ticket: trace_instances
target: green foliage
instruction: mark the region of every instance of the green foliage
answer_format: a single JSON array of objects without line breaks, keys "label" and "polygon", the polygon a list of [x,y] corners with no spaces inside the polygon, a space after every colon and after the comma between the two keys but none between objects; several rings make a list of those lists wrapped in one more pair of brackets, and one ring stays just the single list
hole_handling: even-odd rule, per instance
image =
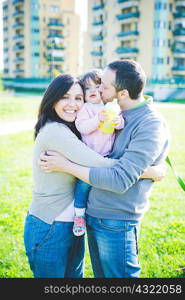
[{"label": "green foliage", "polygon": [[[1,192],[0,205],[0,277],[8,278],[20,277],[25,278],[34,276],[30,270],[24,248],[23,239],[23,235],[24,219],[31,201],[32,181],[31,172],[33,144],[33,131],[25,132],[0,138],[0,155],[1,159],[0,168],[0,188]],[[173,277],[184,277],[183,272],[176,270],[185,266],[185,225],[184,218],[185,212],[184,207],[185,195],[178,185],[172,171],[168,168],[167,176],[162,182],[156,183],[150,197],[150,209],[143,219],[141,226],[139,244],[139,257],[142,268],[141,277]],[[172,135],[172,139],[170,155],[171,160],[180,176],[185,179],[185,169],[184,165],[185,149],[185,142],[183,128],[185,109],[180,106],[172,109],[167,107],[163,104],[158,107],[168,122]],[[17,111],[17,116],[23,118],[30,109],[30,117],[35,116],[39,102],[38,99],[24,99],[11,97],[10,102],[3,103],[4,120],[16,118],[16,114],[12,108],[13,103]],[[87,250],[86,260],[85,277],[93,277],[88,250]],[[0,104],[0,109],[2,113],[1,102]]]}]

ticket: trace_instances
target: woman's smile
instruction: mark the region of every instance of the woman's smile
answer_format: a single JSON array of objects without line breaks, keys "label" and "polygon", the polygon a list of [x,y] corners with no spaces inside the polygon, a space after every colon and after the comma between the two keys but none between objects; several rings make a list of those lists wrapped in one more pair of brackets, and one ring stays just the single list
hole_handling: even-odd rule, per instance
[{"label": "woman's smile", "polygon": [[54,106],[54,108],[58,116],[65,121],[70,122],[74,122],[76,118],[78,112],[82,106],[84,102],[82,89],[79,84],[74,84],[68,91]]}]

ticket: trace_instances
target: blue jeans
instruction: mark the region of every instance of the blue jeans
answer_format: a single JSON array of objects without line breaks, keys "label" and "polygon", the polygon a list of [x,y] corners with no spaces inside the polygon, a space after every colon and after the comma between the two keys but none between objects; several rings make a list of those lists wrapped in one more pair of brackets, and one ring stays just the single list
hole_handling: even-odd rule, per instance
[{"label": "blue jeans", "polygon": [[91,186],[89,184],[78,179],[76,183],[74,195],[74,207],[77,208],[86,208],[87,204],[88,197]]},{"label": "blue jeans", "polygon": [[24,240],[26,252],[29,261],[30,267],[33,272],[35,278],[79,278],[83,277],[83,272],[84,246],[84,236],[75,237],[72,231],[73,222],[65,222],[55,221],[51,224],[46,223],[36,217],[32,215],[28,214],[25,221],[24,234]]},{"label": "blue jeans", "polygon": [[86,218],[89,248],[94,277],[99,278],[135,278],[139,277],[140,271],[140,266],[138,260],[138,246],[137,242],[138,230],[138,221],[129,221],[117,220],[103,219],[92,217],[87,214]]}]

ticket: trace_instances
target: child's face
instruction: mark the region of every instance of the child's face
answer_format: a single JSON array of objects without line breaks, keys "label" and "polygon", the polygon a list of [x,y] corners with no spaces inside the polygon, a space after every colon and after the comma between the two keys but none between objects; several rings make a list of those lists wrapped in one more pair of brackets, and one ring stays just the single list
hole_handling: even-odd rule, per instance
[{"label": "child's face", "polygon": [[102,103],[102,100],[100,95],[99,88],[100,85],[95,83],[92,79],[89,79],[85,87],[85,98],[86,102],[89,102],[93,104],[97,104]]}]

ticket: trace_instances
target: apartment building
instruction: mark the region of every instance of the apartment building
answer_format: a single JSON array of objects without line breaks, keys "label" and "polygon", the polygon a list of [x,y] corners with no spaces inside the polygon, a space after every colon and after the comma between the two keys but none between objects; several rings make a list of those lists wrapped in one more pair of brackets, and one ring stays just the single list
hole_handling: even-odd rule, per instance
[{"label": "apartment building", "polygon": [[145,70],[148,78],[155,80],[163,80],[175,78],[181,79],[185,78],[185,0],[94,0],[88,0],[88,40],[89,45],[87,64],[88,68],[105,66],[107,63],[117,59],[133,59],[139,62]]},{"label": "apartment building", "polygon": [[79,53],[80,17],[75,14],[75,0],[5,0],[3,3],[3,26],[4,48],[4,72],[3,76],[7,78],[48,78],[53,77],[59,73],[66,73],[79,74]]}]

